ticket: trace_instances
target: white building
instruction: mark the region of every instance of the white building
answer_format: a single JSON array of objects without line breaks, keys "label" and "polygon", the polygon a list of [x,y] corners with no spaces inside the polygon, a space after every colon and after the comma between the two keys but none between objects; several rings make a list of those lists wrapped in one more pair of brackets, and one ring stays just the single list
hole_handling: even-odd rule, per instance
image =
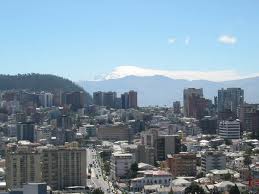
[{"label": "white building", "polygon": [[46,126],[43,126],[37,129],[35,133],[36,133],[36,140],[37,142],[41,142],[43,140],[47,142],[49,142],[51,140],[52,134],[52,129],[50,125]]},{"label": "white building", "polygon": [[226,121],[221,121],[219,125],[219,136],[225,139],[240,139],[240,121],[238,120],[230,120]]},{"label": "white building", "polygon": [[224,181],[213,185],[212,188],[216,188],[215,187],[217,188],[219,192],[226,193],[228,193],[231,188],[232,187],[236,185],[237,185],[238,188],[240,192],[248,191],[247,190],[247,186],[241,183],[235,183],[228,181]]},{"label": "white building", "polygon": [[127,178],[129,172],[132,164],[134,163],[133,159],[133,155],[128,153],[113,153],[111,159],[111,178],[115,180],[118,179],[123,178]]},{"label": "white building", "polygon": [[147,185],[159,185],[167,187],[169,186],[172,180],[172,174],[166,171],[157,171],[149,170],[143,172],[143,177],[139,177],[132,179],[131,180],[131,191],[135,192],[140,191]]},{"label": "white building", "polygon": [[221,170],[226,168],[226,155],[224,153],[217,151],[206,151],[208,152],[203,152],[201,155],[201,162],[202,172],[207,173],[212,170],[217,169],[217,170]]}]

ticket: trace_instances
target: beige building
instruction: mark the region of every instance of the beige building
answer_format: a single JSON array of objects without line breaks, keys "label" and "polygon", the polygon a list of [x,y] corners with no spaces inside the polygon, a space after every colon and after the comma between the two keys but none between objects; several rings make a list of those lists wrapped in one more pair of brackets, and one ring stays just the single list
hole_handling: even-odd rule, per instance
[{"label": "beige building", "polygon": [[70,186],[86,186],[86,150],[78,147],[74,144],[69,144],[69,145],[57,147],[49,147],[43,148],[42,153],[42,173],[43,181],[47,183],[52,189],[59,190],[63,189]]},{"label": "beige building", "polygon": [[170,169],[170,173],[171,172],[173,177],[184,176],[196,176],[197,171],[196,168],[196,154],[192,153],[181,153],[177,154],[172,154],[174,155],[169,154],[167,157],[167,164]]},{"label": "beige building", "polygon": [[115,123],[117,124],[113,124],[100,126],[97,128],[97,135],[98,139],[103,140],[108,140],[117,141],[124,140],[128,140],[131,138],[132,134],[130,129],[128,126],[121,123]]},{"label": "beige building", "polygon": [[152,147],[147,146],[143,145],[138,145],[137,147],[136,160],[139,164],[141,162],[146,163],[152,165],[154,165],[155,161],[155,149]]},{"label": "beige building", "polygon": [[17,144],[9,144],[7,145],[6,156],[6,181],[7,187],[8,189],[13,188],[21,188],[24,183],[26,183],[31,182],[29,183],[41,182],[40,154],[36,148],[39,144],[35,144],[25,141],[21,141]]}]

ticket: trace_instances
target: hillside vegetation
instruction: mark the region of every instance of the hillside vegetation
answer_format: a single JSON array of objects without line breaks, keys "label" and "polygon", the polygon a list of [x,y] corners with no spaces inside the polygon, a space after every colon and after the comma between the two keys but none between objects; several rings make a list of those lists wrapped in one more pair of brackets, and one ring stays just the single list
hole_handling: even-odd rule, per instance
[{"label": "hillside vegetation", "polygon": [[[53,75],[47,74],[39,74],[31,73],[33,74],[29,74],[7,75],[0,75],[0,90],[22,89],[25,89],[35,91],[46,91],[53,92],[51,91],[61,90],[65,92],[74,91],[85,91],[84,89],[73,82],[71,80]],[[91,101],[91,97],[86,91],[87,97],[87,102]]]}]

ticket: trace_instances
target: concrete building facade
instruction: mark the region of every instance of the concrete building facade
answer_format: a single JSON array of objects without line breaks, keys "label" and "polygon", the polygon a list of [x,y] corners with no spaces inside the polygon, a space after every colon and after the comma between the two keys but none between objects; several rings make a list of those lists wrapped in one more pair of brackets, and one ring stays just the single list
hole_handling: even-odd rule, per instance
[{"label": "concrete building facade", "polygon": [[114,180],[126,178],[128,178],[128,174],[132,164],[134,163],[133,159],[133,155],[129,153],[113,153],[111,157],[111,177]]},{"label": "concrete building facade", "polygon": [[240,135],[241,131],[240,122],[239,120],[228,120],[226,121],[221,121],[219,125],[219,136],[224,139],[240,139],[241,136]]},{"label": "concrete building facade", "polygon": [[23,184],[27,183],[31,182],[29,183],[41,182],[41,170],[40,166],[41,156],[40,152],[34,147],[38,144],[32,144],[28,142],[23,141],[16,144],[9,144],[7,145],[6,154],[6,185],[8,189],[21,188],[22,188]]},{"label": "concrete building facade", "polygon": [[218,169],[216,170],[221,170],[226,168],[226,155],[224,153],[217,151],[206,151],[201,154],[201,163],[202,171],[203,173],[207,173],[211,170]]},{"label": "concrete building facade", "polygon": [[72,146],[65,147],[64,145],[60,147],[47,147],[42,150],[42,179],[53,189],[57,190],[61,190],[67,187],[72,186],[86,186],[86,151],[85,149]]},{"label": "concrete building facade", "polygon": [[170,155],[172,154],[167,155],[167,164],[173,177],[184,176],[196,176],[197,170],[196,168],[197,164],[196,158],[196,154],[192,153],[178,153],[180,154],[176,154]]}]

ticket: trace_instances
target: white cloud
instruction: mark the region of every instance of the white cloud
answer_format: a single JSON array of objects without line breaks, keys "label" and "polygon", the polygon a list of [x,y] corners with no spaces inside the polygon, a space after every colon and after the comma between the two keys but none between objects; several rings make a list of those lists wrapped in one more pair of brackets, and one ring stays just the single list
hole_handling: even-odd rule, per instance
[{"label": "white cloud", "polygon": [[237,38],[231,35],[221,35],[218,39],[219,42],[224,44],[228,44],[232,45],[237,43]]},{"label": "white cloud", "polygon": [[174,44],[176,42],[176,38],[172,37],[173,38],[169,38],[168,41],[169,44]]},{"label": "white cloud", "polygon": [[190,43],[191,38],[188,36],[185,38],[185,45],[189,45]]},{"label": "white cloud", "polygon": [[220,81],[234,80],[239,79],[251,77],[258,76],[259,74],[248,75],[244,76],[233,70],[210,71],[171,71],[154,69],[137,67],[138,66],[120,66],[115,68],[112,72],[103,77],[105,80],[122,78],[128,76],[151,76],[158,75],[168,77],[174,79],[198,80],[206,80],[219,82]]}]

